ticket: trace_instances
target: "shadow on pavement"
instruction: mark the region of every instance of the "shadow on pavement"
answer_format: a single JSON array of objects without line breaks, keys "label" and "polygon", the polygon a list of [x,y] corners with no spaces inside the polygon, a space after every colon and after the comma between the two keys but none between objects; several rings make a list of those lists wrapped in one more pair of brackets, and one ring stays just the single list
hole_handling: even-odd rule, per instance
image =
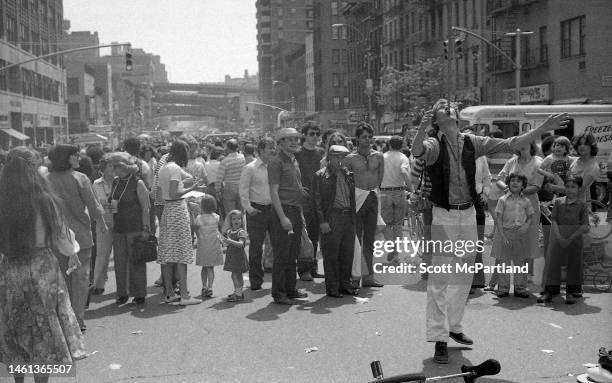
[{"label": "shadow on pavement", "polygon": [[281,314],[288,312],[291,306],[285,305],[281,305],[270,302],[267,306],[260,309],[255,312],[250,314],[246,316],[247,319],[264,322],[266,321],[270,321],[279,319]]},{"label": "shadow on pavement", "polygon": [[87,310],[85,316],[85,320],[98,319],[104,317],[114,316],[130,312],[133,316],[144,319],[156,317],[163,315],[172,314],[184,308],[182,306],[171,304],[162,304],[162,296],[158,294],[153,296],[148,296],[144,305],[138,305],[131,303],[131,299],[124,305],[116,305],[114,299],[106,305]]},{"label": "shadow on pavement", "polygon": [[585,297],[578,299],[576,303],[568,305],[560,298],[554,296],[553,301],[554,302],[546,304],[554,311],[558,311],[571,316],[587,314],[597,314],[602,311],[600,307],[587,304],[586,301],[590,298]]},{"label": "shadow on pavement", "polygon": [[315,301],[303,302],[297,306],[297,310],[304,311],[308,311],[312,314],[328,314],[332,312],[331,309],[351,304],[355,304],[355,299],[351,296],[346,295],[341,298],[333,298],[325,295]]},{"label": "shadow on pavement", "polygon": [[519,310],[536,305],[536,299],[535,295],[531,294],[529,298],[522,298],[516,297],[511,293],[508,297],[500,298],[496,296],[492,298],[497,302],[493,304],[493,307],[499,307],[510,310]]},{"label": "shadow on pavement", "polygon": [[[462,352],[466,350],[472,350],[468,347],[448,347],[449,357],[449,364],[439,364],[433,361],[433,357],[423,360],[423,368],[421,372],[423,374],[428,378],[436,376],[441,376],[461,373],[461,365],[477,365],[485,361],[484,360],[474,363],[462,355]],[[521,382],[500,379],[495,376],[483,376],[475,381],[479,383],[523,383]],[[450,382],[456,382],[463,381],[462,377],[454,380],[447,380]],[[502,363],[501,367],[501,371],[504,372],[504,367]]]}]

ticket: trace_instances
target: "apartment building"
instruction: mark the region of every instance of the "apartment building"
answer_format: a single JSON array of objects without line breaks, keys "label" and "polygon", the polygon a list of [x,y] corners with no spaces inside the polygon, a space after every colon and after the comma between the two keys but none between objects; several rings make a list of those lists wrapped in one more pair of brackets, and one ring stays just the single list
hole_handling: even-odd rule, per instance
[{"label": "apartment building", "polygon": [[[504,34],[518,30],[531,33],[521,36],[520,52],[521,72],[520,103],[525,104],[604,103],[612,102],[612,50],[608,41],[608,32],[612,7],[612,2],[604,0],[586,0],[582,1],[560,0],[490,0],[485,4],[490,27],[495,31],[492,39],[504,53],[515,59],[517,57],[515,37]],[[489,50],[488,58],[487,103],[494,104],[514,104],[516,84],[514,68],[511,62],[495,51]]]},{"label": "apartment building", "polygon": [[12,64],[17,64],[44,55],[58,51],[58,43],[62,35],[63,6],[61,0],[0,0],[0,145],[5,148],[26,144],[37,146],[56,143],[67,128],[67,111],[65,101],[66,80],[61,56],[54,56],[5,69],[1,69]]}]

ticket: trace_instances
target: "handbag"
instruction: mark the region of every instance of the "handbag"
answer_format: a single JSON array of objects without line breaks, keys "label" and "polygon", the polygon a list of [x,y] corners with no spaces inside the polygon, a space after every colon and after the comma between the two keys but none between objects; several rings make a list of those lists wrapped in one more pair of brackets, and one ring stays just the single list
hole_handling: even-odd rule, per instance
[{"label": "handbag", "polygon": [[300,253],[298,257],[298,261],[305,262],[315,262],[314,253],[314,247],[308,235],[305,225],[304,224],[302,228],[301,239],[301,248]]},{"label": "handbag", "polygon": [[150,234],[148,238],[144,239],[139,236],[134,239],[133,245],[132,259],[132,263],[136,264],[140,264],[158,260],[157,259],[157,239],[154,235]]}]

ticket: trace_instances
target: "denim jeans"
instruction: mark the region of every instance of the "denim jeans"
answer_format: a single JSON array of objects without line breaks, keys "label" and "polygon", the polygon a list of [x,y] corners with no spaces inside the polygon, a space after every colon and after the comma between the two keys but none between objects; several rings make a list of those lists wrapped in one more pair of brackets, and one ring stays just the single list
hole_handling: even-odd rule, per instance
[{"label": "denim jeans", "polygon": [[362,246],[364,257],[367,267],[369,276],[373,277],[373,257],[374,241],[377,227],[378,217],[378,200],[376,195],[374,192],[370,192],[360,209],[357,213],[356,232]]}]

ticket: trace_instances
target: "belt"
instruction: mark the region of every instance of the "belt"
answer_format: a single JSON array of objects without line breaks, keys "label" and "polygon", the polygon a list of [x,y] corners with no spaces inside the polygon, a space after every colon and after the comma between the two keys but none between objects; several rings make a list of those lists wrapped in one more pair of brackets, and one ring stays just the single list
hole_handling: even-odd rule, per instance
[{"label": "belt", "polygon": [[351,215],[353,214],[353,210],[349,208],[350,209],[337,208],[333,208],[332,207],[331,212],[336,213],[342,215]]},{"label": "belt", "polygon": [[381,187],[380,190],[383,191],[394,191],[405,190],[406,188],[405,186],[402,186],[398,187]]},{"label": "belt", "polygon": [[[474,205],[473,204],[472,202],[465,202],[467,203],[459,204],[449,204],[449,209],[456,210],[465,210],[470,208]],[[434,204],[434,206],[445,209],[446,208],[442,206],[437,204]]]},{"label": "belt", "polygon": [[252,201],[251,206],[263,209],[270,208],[273,206],[270,204],[265,204],[253,203]]}]

